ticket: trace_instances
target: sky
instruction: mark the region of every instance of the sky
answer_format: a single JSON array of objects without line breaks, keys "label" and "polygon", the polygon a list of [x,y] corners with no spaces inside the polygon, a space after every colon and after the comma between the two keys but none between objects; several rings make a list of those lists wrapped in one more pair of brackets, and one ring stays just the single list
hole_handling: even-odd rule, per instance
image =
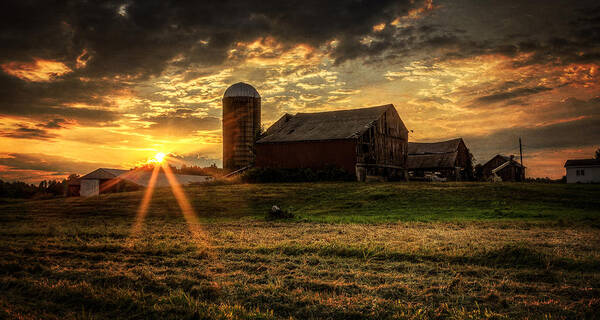
[{"label": "sky", "polygon": [[221,165],[221,98],[227,86],[240,81],[252,84],[262,96],[262,121],[266,128],[285,113],[339,110],[393,103],[410,132],[408,141],[429,142],[462,137],[479,163],[484,163],[496,154],[518,154],[518,137],[523,137],[524,164],[530,177],[563,177],[565,159],[591,158],[600,144],[600,6],[597,1],[431,0],[359,1],[160,1],[156,0],[106,1],[8,1],[0,3],[0,179],[36,182],[45,179],[61,179],[71,173],[84,174],[99,167],[131,168],[152,158],[157,152],[169,153],[190,165]]}]

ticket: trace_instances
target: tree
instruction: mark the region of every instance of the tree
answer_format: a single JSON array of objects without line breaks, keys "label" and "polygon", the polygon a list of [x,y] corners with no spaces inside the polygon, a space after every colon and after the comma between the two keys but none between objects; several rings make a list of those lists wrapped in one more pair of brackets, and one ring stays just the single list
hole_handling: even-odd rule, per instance
[{"label": "tree", "polygon": [[598,148],[595,152],[595,159],[600,160],[600,148]]}]

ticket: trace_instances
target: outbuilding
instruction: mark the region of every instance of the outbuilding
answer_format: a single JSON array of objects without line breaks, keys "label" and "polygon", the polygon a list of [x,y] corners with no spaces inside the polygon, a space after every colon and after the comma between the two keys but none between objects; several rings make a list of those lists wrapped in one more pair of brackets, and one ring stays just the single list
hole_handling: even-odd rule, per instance
[{"label": "outbuilding", "polygon": [[462,138],[457,138],[452,140],[430,143],[424,143],[408,142],[408,156],[407,167],[412,176],[416,179],[423,178],[428,174],[434,175],[441,178],[458,181],[472,180],[473,176],[472,157]]},{"label": "outbuilding", "polygon": [[[85,197],[108,193],[131,191],[142,189],[149,186],[153,171],[136,169],[132,170],[127,170],[104,168],[100,168],[85,175],[80,178],[80,195]],[[175,179],[182,185],[188,185],[192,183],[200,183],[210,181],[214,178],[208,176],[188,175],[174,174]],[[169,181],[164,172],[160,171],[157,175],[155,187],[164,187],[170,185]]]},{"label": "outbuilding", "polygon": [[521,182],[525,180],[525,167],[514,159],[514,155],[511,155],[510,157],[498,154],[491,159],[482,166],[482,174],[485,179],[491,181],[504,181]]},{"label": "outbuilding", "polygon": [[334,166],[356,174],[357,180],[362,181],[369,179],[404,179],[406,175],[406,162],[408,139],[408,131],[393,105],[389,104],[374,107],[346,110],[312,113],[299,113],[295,115],[286,114],[273,124],[256,143],[256,157],[255,166],[265,168],[306,168],[319,169]]},{"label": "outbuilding", "polygon": [[566,169],[566,177],[567,183],[600,183],[600,159],[575,159],[571,160],[567,160],[564,166]]}]

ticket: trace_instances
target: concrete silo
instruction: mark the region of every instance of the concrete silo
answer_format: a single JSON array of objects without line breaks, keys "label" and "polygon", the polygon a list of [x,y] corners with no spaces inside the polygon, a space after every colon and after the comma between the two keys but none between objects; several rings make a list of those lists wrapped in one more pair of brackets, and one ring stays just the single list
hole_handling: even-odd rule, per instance
[{"label": "concrete silo", "polygon": [[223,168],[229,171],[233,171],[251,165],[254,161],[254,144],[260,132],[261,118],[261,97],[255,88],[248,84],[240,82],[231,86],[225,91],[222,102],[223,106]]}]

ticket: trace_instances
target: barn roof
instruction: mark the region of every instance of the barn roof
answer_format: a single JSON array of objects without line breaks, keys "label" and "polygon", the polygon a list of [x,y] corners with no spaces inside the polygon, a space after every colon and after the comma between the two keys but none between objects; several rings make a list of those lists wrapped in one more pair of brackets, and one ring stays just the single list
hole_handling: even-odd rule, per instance
[{"label": "barn roof", "polygon": [[[142,170],[124,170],[116,169],[100,168],[80,178],[81,180],[85,179],[100,180],[121,179],[144,187],[148,186],[152,175],[152,171]],[[180,184],[184,185],[209,181],[213,177],[207,176],[173,174],[175,178]],[[158,174],[155,186],[160,187],[169,186],[170,184],[164,172],[160,171]]]},{"label": "barn roof", "polygon": [[81,177],[80,179],[97,179],[101,180],[112,179],[118,176],[127,172],[129,171],[127,170],[116,169],[104,168],[99,168]]},{"label": "barn roof", "polygon": [[348,139],[358,138],[363,133],[390,108],[395,108],[392,104],[366,108],[346,110],[312,113],[300,113],[293,115],[286,114],[269,129],[266,136],[257,141],[257,143],[286,142],[327,140]]},{"label": "barn roof", "polygon": [[407,168],[414,169],[454,168],[458,154],[459,145],[463,141],[462,138],[457,138],[452,140],[430,143],[421,143],[409,142],[408,147]]},{"label": "barn roof", "polygon": [[[120,178],[136,184],[142,186],[147,187],[151,181],[152,171],[139,170],[137,171],[133,170],[126,174],[121,176]],[[182,185],[187,185],[193,183],[197,183],[209,181],[213,178],[209,176],[190,175],[174,174],[175,179]],[[157,187],[165,187],[170,185],[169,181],[165,173],[161,171],[158,173],[155,185]]]},{"label": "barn roof", "polygon": [[498,154],[490,159],[490,160],[483,165],[485,167],[493,160],[498,157],[505,161],[509,161],[510,162],[509,166],[521,167],[526,168],[514,159],[514,157],[505,156],[505,155]]},{"label": "barn roof", "polygon": [[424,154],[408,155],[407,160],[407,169],[423,169],[446,168],[454,168],[455,166],[457,156],[458,152],[447,152],[449,153],[428,154]]},{"label": "barn roof", "polygon": [[584,167],[595,166],[600,166],[600,159],[569,159],[571,160],[567,160],[564,166],[566,167],[573,166],[580,166]]},{"label": "barn roof", "polygon": [[424,143],[408,142],[408,154],[432,154],[443,153],[456,152],[463,138],[457,138],[452,140],[430,143]]}]

